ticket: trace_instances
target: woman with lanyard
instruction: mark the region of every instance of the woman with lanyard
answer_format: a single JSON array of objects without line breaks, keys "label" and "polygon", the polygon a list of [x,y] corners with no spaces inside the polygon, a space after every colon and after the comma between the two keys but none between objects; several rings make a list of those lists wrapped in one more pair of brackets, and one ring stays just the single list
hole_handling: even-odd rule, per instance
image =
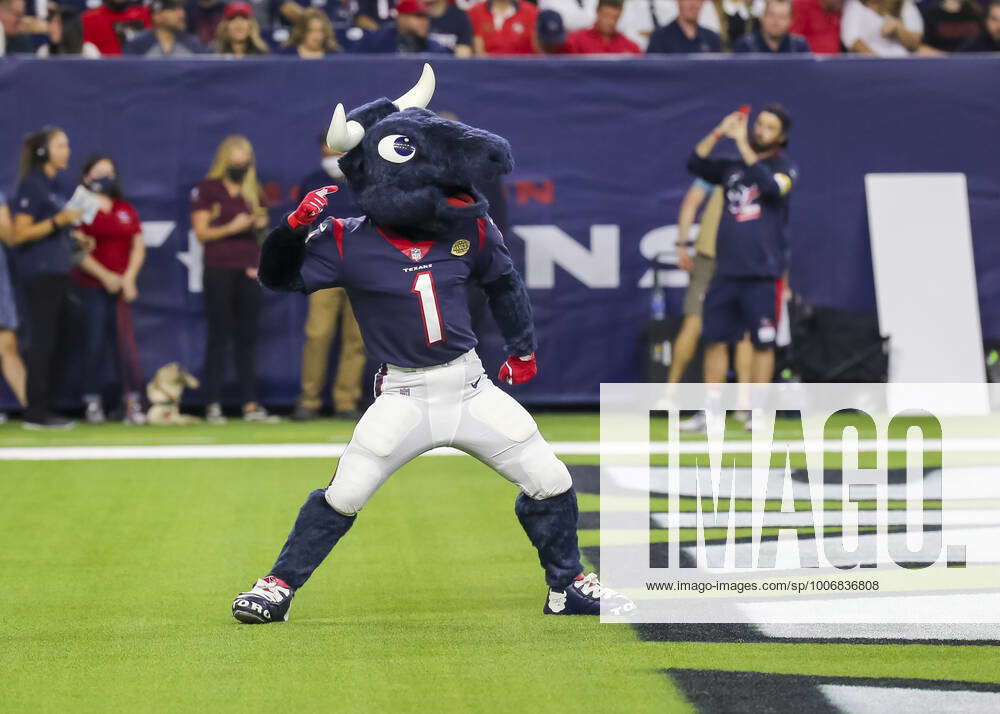
[{"label": "woman with lanyard", "polygon": [[24,427],[32,429],[71,428],[75,423],[52,413],[53,391],[61,380],[61,362],[57,348],[60,335],[66,331],[68,317],[69,273],[73,264],[73,225],[80,221],[80,211],[64,207],[69,195],[57,175],[68,167],[70,147],[67,135],[57,127],[48,126],[26,137],[22,150],[18,184],[12,208],[13,216],[12,256],[14,273],[24,295],[29,338],[27,357],[27,408],[24,415]]},{"label": "woman with lanyard", "polygon": [[260,296],[260,289],[256,281],[259,252],[256,230],[268,227],[268,218],[263,195],[257,179],[252,146],[244,136],[233,135],[224,139],[219,146],[208,174],[192,191],[191,222],[196,238],[204,244],[204,262],[203,283],[207,324],[207,340],[205,362],[205,386],[208,402],[206,417],[211,424],[225,422],[221,405],[227,350],[232,345],[243,406],[243,418],[249,421],[266,421],[269,415],[257,402],[255,352]]},{"label": "woman with lanyard", "polygon": [[95,241],[93,253],[86,256],[72,275],[84,313],[83,390],[86,420],[90,423],[104,423],[106,419],[103,403],[104,367],[110,357],[120,379],[124,423],[129,424],[145,424],[140,393],[141,386],[136,343],[132,323],[130,306],[138,297],[137,278],[146,257],[139,217],[134,207],[123,198],[116,165],[109,156],[98,154],[88,158],[82,169],[81,184],[97,196],[99,207],[92,222],[81,230]]}]

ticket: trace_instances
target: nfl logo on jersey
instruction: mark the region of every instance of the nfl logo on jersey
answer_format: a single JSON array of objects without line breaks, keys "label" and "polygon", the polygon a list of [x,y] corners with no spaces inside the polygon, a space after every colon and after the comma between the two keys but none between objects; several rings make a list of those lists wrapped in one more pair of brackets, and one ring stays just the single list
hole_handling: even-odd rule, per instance
[{"label": "nfl logo on jersey", "polygon": [[421,260],[422,256],[422,251],[418,248],[410,248],[410,256],[413,261],[417,261]]}]

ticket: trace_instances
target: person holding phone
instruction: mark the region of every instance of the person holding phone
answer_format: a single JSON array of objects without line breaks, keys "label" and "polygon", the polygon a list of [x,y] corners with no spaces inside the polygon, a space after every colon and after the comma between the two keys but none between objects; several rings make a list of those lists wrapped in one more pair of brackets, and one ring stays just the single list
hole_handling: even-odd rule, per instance
[{"label": "person holding phone", "polygon": [[207,323],[205,382],[208,404],[205,417],[212,423],[224,423],[221,404],[227,352],[230,347],[234,353],[243,407],[243,418],[252,421],[266,420],[269,414],[259,405],[257,396],[255,350],[260,299],[260,289],[256,281],[259,252],[256,231],[267,227],[268,221],[265,198],[258,182],[252,145],[245,136],[231,134],[220,143],[208,174],[191,193],[191,223],[197,239],[204,244],[204,265],[203,282]]},{"label": "person holding phone", "polygon": [[69,166],[70,142],[65,132],[56,126],[47,126],[25,137],[22,148],[18,184],[13,204],[12,255],[15,275],[24,294],[29,332],[26,397],[28,402],[23,424],[27,429],[64,429],[73,427],[75,423],[53,413],[53,393],[61,378],[61,351],[57,349],[60,335],[65,334],[69,319],[69,274],[73,264],[74,227],[81,219],[81,211],[66,207],[70,194],[60,175]]},{"label": "person holding phone", "polygon": [[[788,244],[786,228],[790,192],[798,179],[798,169],[785,154],[791,122],[788,112],[778,104],[768,104],[758,113],[752,132],[748,130],[750,107],[745,106],[725,117],[719,125],[697,144],[687,163],[688,171],[710,183],[722,187],[725,201],[716,239],[716,269],[705,296],[702,314],[703,328],[702,335],[706,345],[704,368],[705,383],[725,382],[728,371],[728,345],[739,342],[748,331],[754,349],[749,375],[741,379],[753,382],[771,382],[774,370],[774,350],[777,333],[777,304],[788,263]],[[740,158],[709,158],[717,143],[724,138],[733,140]]]}]

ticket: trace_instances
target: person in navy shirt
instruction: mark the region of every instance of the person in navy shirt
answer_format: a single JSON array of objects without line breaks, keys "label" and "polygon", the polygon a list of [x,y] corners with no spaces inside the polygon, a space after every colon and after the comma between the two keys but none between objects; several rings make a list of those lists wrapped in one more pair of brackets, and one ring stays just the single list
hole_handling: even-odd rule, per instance
[{"label": "person in navy shirt", "polygon": [[768,0],[761,17],[759,27],[752,33],[742,37],[734,43],[732,49],[733,53],[810,53],[811,49],[804,38],[789,32],[792,21],[792,5],[790,0]]},{"label": "person in navy shirt", "polygon": [[[738,111],[729,115],[697,145],[687,164],[689,172],[723,188],[726,202],[717,235],[716,271],[706,294],[703,309],[703,338],[706,343],[704,374],[706,382],[724,382],[728,371],[728,344],[740,341],[748,331],[755,349],[749,380],[756,382],[770,382],[773,375],[777,304],[782,277],[787,268],[788,243],[786,233],[789,195],[798,176],[797,168],[783,153],[791,123],[788,113],[778,104],[764,106],[758,115],[751,137],[748,133],[748,112]],[[734,140],[740,158],[708,158],[717,142],[724,137]]]},{"label": "person in navy shirt", "polygon": [[29,336],[27,394],[28,406],[23,419],[25,428],[70,428],[74,423],[52,413],[53,385],[60,384],[61,362],[58,342],[69,322],[69,274],[74,262],[72,226],[79,223],[82,212],[65,206],[71,194],[67,185],[58,175],[67,168],[70,156],[69,138],[60,128],[50,126],[28,136],[23,144],[20,171],[21,178],[12,204],[13,222],[12,256],[15,276],[25,298]]},{"label": "person in navy shirt", "polygon": [[647,49],[648,54],[662,53],[673,54],[714,53],[722,52],[721,41],[718,34],[697,24],[704,0],[678,0],[678,17],[668,25],[656,28],[651,37]]},{"label": "person in navy shirt", "polygon": [[[5,246],[11,243],[13,238],[10,214],[5,195],[0,191],[0,374],[22,407],[26,402],[25,389],[26,369],[19,352],[16,333],[19,323],[12,281],[9,271]],[[6,415],[0,411],[0,424],[6,420]]]},{"label": "person in navy shirt", "polygon": [[400,0],[396,6],[397,15],[395,23],[384,25],[378,30],[367,35],[357,46],[356,51],[366,53],[404,54],[409,53],[450,53],[448,49],[429,38],[430,24],[427,7],[422,0]]}]

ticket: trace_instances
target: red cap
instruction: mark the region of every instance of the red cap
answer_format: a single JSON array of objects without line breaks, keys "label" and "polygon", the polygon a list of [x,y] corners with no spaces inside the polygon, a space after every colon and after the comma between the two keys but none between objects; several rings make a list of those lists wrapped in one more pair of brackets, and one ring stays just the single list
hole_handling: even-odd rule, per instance
[{"label": "red cap", "polygon": [[410,14],[427,15],[429,14],[426,4],[421,0],[399,0],[396,4],[396,11],[398,15]]},{"label": "red cap", "polygon": [[235,16],[240,15],[250,18],[253,14],[252,8],[249,3],[238,0],[227,5],[224,11],[224,18],[229,19]]}]

